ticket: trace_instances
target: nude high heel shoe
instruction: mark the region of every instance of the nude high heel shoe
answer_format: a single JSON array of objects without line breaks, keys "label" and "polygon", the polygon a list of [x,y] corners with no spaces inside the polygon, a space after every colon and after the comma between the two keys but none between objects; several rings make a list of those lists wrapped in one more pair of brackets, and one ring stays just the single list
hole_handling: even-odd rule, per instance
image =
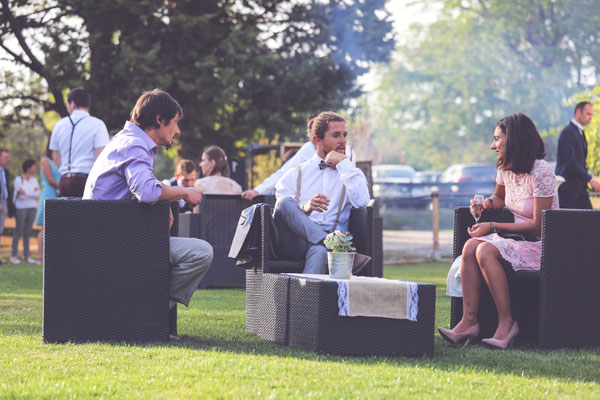
[{"label": "nude high heel shoe", "polygon": [[490,347],[501,349],[503,350],[511,346],[514,340],[519,334],[519,329],[518,325],[515,320],[508,335],[505,339],[501,340],[492,338],[482,339],[482,343]]},{"label": "nude high heel shoe", "polygon": [[463,332],[459,333],[454,332],[450,330],[440,327],[438,327],[438,330],[443,339],[452,345],[457,346],[463,344],[463,348],[476,339],[479,335],[479,324],[476,324]]}]

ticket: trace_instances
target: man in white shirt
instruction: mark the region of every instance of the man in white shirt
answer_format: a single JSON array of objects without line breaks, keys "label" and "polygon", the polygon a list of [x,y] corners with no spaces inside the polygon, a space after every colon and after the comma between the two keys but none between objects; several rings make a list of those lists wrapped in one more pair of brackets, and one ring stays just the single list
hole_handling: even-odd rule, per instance
[{"label": "man in white shirt", "polygon": [[316,146],[316,153],[309,159],[295,168],[289,169],[276,185],[276,193],[277,201],[273,218],[277,228],[276,247],[279,251],[278,256],[289,259],[306,259],[304,273],[313,273],[322,274],[327,273],[327,250],[323,244],[323,240],[328,233],[334,230],[347,231],[348,227],[351,207],[365,207],[370,199],[366,177],[361,170],[355,167],[346,154],[347,133],[345,120],[339,115],[332,112],[322,112],[308,122],[308,130],[311,140]]},{"label": "man in white shirt", "polygon": [[[242,197],[248,200],[252,200],[259,195],[269,194],[274,189],[276,184],[284,175],[290,169],[294,168],[313,157],[316,151],[316,147],[309,135],[309,141],[302,146],[300,148],[293,157],[283,164],[280,169],[273,173],[257,186],[253,189],[242,192]],[[345,154],[349,157],[354,165],[355,161],[352,150],[350,146],[346,146]]]},{"label": "man in white shirt", "polygon": [[89,114],[89,108],[91,100],[88,92],[81,88],[74,88],[67,96],[67,108],[70,115],[61,119],[54,127],[50,141],[50,149],[52,150],[61,175],[61,180],[59,186],[60,195],[68,197],[82,197],[87,177],[95,160],[109,141],[108,131],[103,121]]}]

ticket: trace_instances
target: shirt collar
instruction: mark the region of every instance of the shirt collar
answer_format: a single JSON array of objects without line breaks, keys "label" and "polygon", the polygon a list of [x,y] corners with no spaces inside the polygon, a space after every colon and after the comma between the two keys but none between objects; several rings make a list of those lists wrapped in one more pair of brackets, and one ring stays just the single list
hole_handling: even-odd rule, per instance
[{"label": "shirt collar", "polygon": [[75,121],[85,117],[87,117],[90,115],[89,113],[85,111],[80,109],[75,109],[70,115],[71,119]]},{"label": "shirt collar", "polygon": [[316,165],[319,165],[321,161],[324,161],[321,157],[320,158],[316,152],[310,160],[312,161],[310,162]]},{"label": "shirt collar", "polygon": [[156,144],[149,136],[149,135],[138,126],[130,121],[126,121],[123,130],[127,132],[130,132],[136,136],[140,137],[149,151],[158,148]]},{"label": "shirt collar", "polygon": [[580,134],[583,130],[584,132],[584,129],[582,125],[574,119],[571,120],[571,122],[580,130]]}]

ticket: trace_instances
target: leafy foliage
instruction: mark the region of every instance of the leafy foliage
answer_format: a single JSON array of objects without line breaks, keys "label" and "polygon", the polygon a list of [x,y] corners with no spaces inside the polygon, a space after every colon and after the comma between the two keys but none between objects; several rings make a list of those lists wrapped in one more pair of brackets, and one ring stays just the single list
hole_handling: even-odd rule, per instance
[{"label": "leafy foliage", "polygon": [[352,245],[352,241],[353,237],[348,231],[345,234],[338,230],[330,233],[325,237],[324,242],[325,246],[329,249],[334,252],[350,252],[356,250]]},{"label": "leafy foliage", "polygon": [[437,22],[427,26],[413,25],[413,41],[399,48],[397,60],[382,70],[383,78],[377,101],[377,146],[388,150],[381,161],[409,163],[420,169],[436,168],[440,169],[457,162],[493,162],[493,153],[488,150],[495,122],[505,115],[518,111],[529,115],[541,130],[566,123],[572,115],[572,109],[563,105],[569,97],[595,81],[596,67],[600,61],[600,43],[596,32],[600,17],[596,10],[600,8],[600,0],[567,1],[489,0],[446,0]]},{"label": "leafy foliage", "polygon": [[[202,0],[77,0],[0,0],[2,11],[0,22],[0,55],[14,65],[11,79],[0,85],[1,97],[13,106],[8,113],[17,121],[27,112],[53,111],[63,116],[67,113],[62,97],[70,87],[85,86],[92,94],[91,113],[104,120],[109,129],[120,127],[128,117],[130,109],[142,91],[160,87],[171,93],[182,105],[185,115],[181,123],[180,156],[199,159],[203,147],[213,144],[221,146],[229,153],[239,150],[247,140],[261,133],[270,138],[277,134],[289,136],[307,115],[316,111],[343,107],[345,100],[360,94],[355,78],[368,70],[370,62],[386,60],[394,45],[388,13],[384,10],[385,0],[361,1],[355,0],[310,1],[272,0]],[[26,70],[32,72],[38,84],[34,85],[21,78]]]}]

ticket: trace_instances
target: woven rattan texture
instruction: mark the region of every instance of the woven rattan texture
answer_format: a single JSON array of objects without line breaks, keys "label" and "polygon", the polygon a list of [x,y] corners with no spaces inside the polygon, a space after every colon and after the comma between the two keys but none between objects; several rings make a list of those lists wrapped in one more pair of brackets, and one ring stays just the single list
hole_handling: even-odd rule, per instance
[{"label": "woven rattan texture", "polygon": [[200,208],[200,221],[199,237],[213,246],[213,261],[210,269],[201,283],[199,288],[212,287],[245,287],[245,270],[235,265],[236,261],[228,257],[229,251],[242,210],[249,206],[249,202],[245,200],[239,195],[212,195],[208,194],[203,196]]},{"label": "woven rattan texture", "polygon": [[374,236],[373,207],[369,206],[370,207],[356,208],[352,208],[349,224],[349,231],[352,232],[353,238],[353,245],[356,249],[357,252],[371,256],[372,258],[360,274],[366,276],[374,276],[374,263],[373,257],[376,258],[374,244]]},{"label": "woven rattan texture", "polygon": [[258,333],[261,338],[280,344],[285,345],[288,343],[288,317],[289,285],[290,279],[288,275],[264,273],[262,279],[262,295],[260,301],[260,319]]},{"label": "woven rattan texture", "polygon": [[204,195],[200,207],[201,238],[207,241],[214,247],[222,246],[229,248],[233,239],[241,212],[245,208],[249,206],[249,202],[245,200],[239,195],[212,195],[208,194]]},{"label": "woven rattan texture", "polygon": [[[513,316],[518,323],[520,329],[519,342],[537,345],[539,338],[539,321],[540,271],[515,271],[511,268],[505,268],[506,272]],[[488,288],[484,285],[482,289],[478,317],[480,325],[480,337],[491,337],[497,328],[497,313],[496,308]],[[454,258],[461,254],[464,244],[470,237],[467,232],[467,228],[475,223],[468,207],[455,208],[454,227],[454,243],[453,254]],[[514,217],[507,208],[483,212],[480,222],[514,222]],[[459,322],[463,315],[462,298],[453,297],[451,301],[451,328]]]},{"label": "woven rattan texture", "polygon": [[169,287],[169,253],[168,204],[165,200],[152,205],[139,203],[135,201],[97,201],[74,199],[47,199],[45,205],[44,238],[44,283],[43,338],[45,342],[88,341],[168,341],[169,325],[168,293]]},{"label": "woven rattan texture", "polygon": [[544,349],[592,347],[600,347],[600,272],[600,263],[597,256],[598,242],[598,233],[600,229],[600,211],[592,210],[544,210],[543,215],[542,234],[543,238],[540,310],[540,347]]},{"label": "woven rattan texture", "polygon": [[[271,250],[271,223],[272,219],[271,208],[268,204],[261,204],[259,208],[260,224],[260,235],[259,256],[255,268],[246,272],[246,330],[257,333],[261,317],[259,308],[262,288],[260,281],[263,272],[268,273],[302,272],[304,268],[304,261],[291,261],[275,259]],[[374,253],[373,233],[374,229],[372,206],[360,209],[352,208],[349,225],[365,231],[355,235],[354,245],[365,254],[373,257]],[[362,271],[361,275],[373,274],[372,261],[370,266]],[[249,278],[257,281],[248,282]]]},{"label": "woven rattan texture", "polygon": [[435,285],[429,284],[419,284],[418,294],[419,296],[417,321],[369,317],[339,317],[337,283],[308,278],[290,277],[289,310],[289,344],[306,350],[330,354],[364,356],[368,355],[433,357],[434,343]]},{"label": "woven rattan texture", "polygon": [[260,313],[260,305],[262,294],[262,269],[255,268],[246,270],[246,331],[258,333],[261,318]]}]

